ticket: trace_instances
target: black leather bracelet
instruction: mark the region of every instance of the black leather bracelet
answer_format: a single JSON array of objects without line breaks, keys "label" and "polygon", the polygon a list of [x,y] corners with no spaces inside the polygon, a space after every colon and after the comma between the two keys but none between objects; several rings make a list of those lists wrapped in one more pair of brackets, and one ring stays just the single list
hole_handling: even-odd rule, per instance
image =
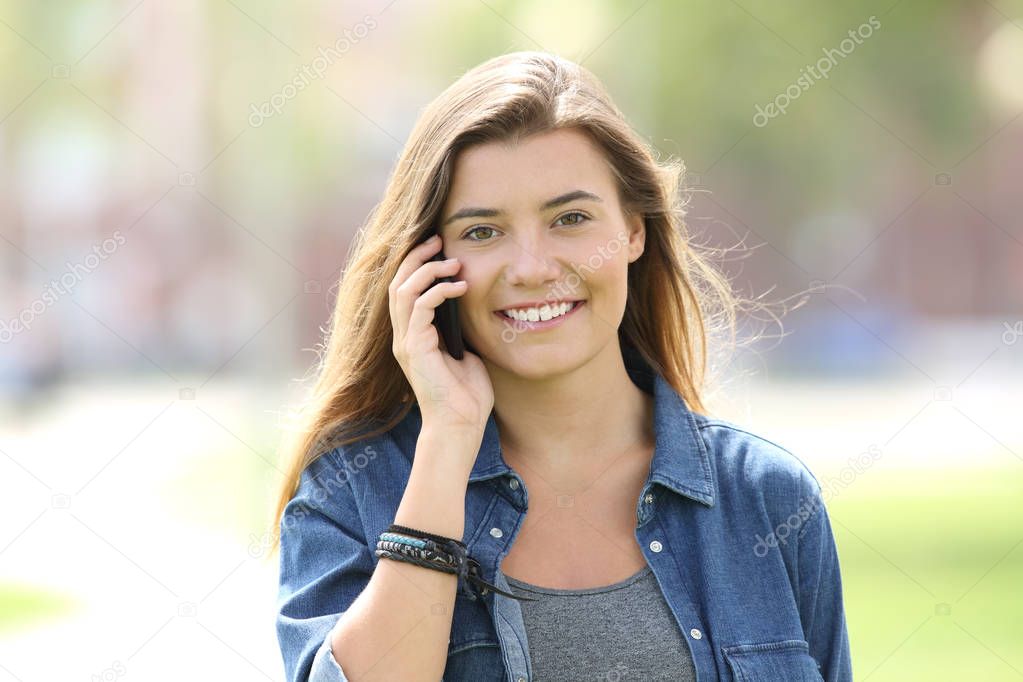
[{"label": "black leather bracelet", "polygon": [[[444,572],[457,574],[459,591],[473,602],[478,598],[474,588],[479,590],[479,596],[485,596],[488,590],[521,601],[537,601],[537,599],[513,594],[505,591],[483,580],[481,566],[475,558],[468,556],[465,544],[453,539],[431,534],[426,534],[434,552],[448,557],[447,562],[442,558],[433,560],[422,558],[417,549],[407,545],[395,544],[379,545],[374,554],[378,557],[401,561]],[[392,524],[385,533],[400,533],[410,536],[424,532],[395,524]]]}]

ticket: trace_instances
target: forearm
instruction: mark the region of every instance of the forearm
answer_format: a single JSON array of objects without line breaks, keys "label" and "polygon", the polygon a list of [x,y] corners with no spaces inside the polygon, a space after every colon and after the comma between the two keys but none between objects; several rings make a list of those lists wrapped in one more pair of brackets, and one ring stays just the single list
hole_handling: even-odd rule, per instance
[{"label": "forearm", "polygon": [[[457,585],[456,575],[390,559],[379,561],[366,588],[343,615],[332,633],[332,649],[335,659],[351,680],[440,680],[445,666]],[[395,517],[394,523],[461,540],[464,532],[466,492],[468,473],[462,464],[467,458],[451,448],[479,448],[472,438],[441,437],[434,432],[424,430],[420,435],[410,478]]]}]

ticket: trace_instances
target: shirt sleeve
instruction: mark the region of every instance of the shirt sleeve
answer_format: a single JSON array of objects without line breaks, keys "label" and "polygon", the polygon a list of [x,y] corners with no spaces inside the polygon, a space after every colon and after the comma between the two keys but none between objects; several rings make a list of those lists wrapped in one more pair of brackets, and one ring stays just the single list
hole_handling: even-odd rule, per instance
[{"label": "shirt sleeve", "polygon": [[276,628],[288,682],[349,682],[347,677],[331,651],[331,632],[342,615],[367,585],[374,569],[374,557],[367,543],[347,472],[333,451],[324,454],[307,467],[301,476],[298,490],[286,507],[280,522],[280,570]]},{"label": "shirt sleeve", "polygon": [[309,682],[349,682],[347,677],[333,655],[331,647],[332,630],[324,639],[314,657],[309,676]]},{"label": "shirt sleeve", "polygon": [[853,680],[848,636],[843,604],[842,585],[837,551],[828,514],[819,492],[816,498],[817,506],[801,528],[798,540],[799,611],[810,653],[818,663],[821,674],[826,682],[849,682]]}]

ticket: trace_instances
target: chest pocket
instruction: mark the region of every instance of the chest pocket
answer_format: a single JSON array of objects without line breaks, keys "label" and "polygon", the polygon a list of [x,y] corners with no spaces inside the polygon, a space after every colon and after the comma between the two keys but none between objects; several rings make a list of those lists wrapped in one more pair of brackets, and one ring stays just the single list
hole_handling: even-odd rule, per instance
[{"label": "chest pocket", "polygon": [[736,680],[740,682],[824,682],[816,661],[809,653],[807,641],[801,640],[784,640],[776,642],[723,646],[722,652]]}]

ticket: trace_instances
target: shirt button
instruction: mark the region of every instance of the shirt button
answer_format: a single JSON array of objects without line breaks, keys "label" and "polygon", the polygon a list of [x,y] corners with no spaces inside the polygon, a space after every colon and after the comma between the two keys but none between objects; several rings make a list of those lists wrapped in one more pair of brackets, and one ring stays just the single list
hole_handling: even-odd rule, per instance
[{"label": "shirt button", "polygon": [[490,530],[490,535],[495,538],[500,538],[503,536],[503,532],[499,527],[495,527]]},{"label": "shirt button", "polygon": [[654,495],[650,493],[646,494],[646,495],[644,499],[647,504],[651,504],[654,500]]},{"label": "shirt button", "polygon": [[702,638],[702,634],[700,630],[693,627],[690,631],[690,636],[691,634],[692,638],[698,640]]},{"label": "shirt button", "polygon": [[513,478],[511,478],[508,483],[508,486],[513,490],[517,490],[519,487],[519,483],[517,479]]},{"label": "shirt button", "polygon": [[658,541],[655,540],[650,543],[649,548],[654,552],[660,552],[662,549],[662,544]]},{"label": "shirt button", "polygon": [[525,677],[521,676],[516,679],[516,682],[527,682],[527,680]]}]

